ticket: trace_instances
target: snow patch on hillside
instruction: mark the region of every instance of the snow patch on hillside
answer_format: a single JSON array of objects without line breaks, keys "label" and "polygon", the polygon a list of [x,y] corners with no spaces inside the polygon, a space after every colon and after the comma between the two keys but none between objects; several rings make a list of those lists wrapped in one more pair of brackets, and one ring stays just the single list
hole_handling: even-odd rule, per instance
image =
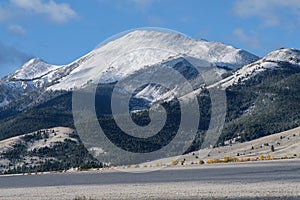
[{"label": "snow patch on hillside", "polygon": [[[48,129],[44,129],[37,131],[44,133],[48,133],[50,137],[47,137],[47,139],[36,140],[35,139],[33,143],[28,144],[28,150],[38,149],[41,148],[46,147],[50,147],[54,144],[58,142],[64,142],[65,139],[69,139],[73,141],[78,141],[74,138],[70,137],[70,134],[73,133],[73,130],[69,128],[63,127],[54,127],[56,128]],[[23,137],[26,136],[32,136],[37,133],[37,132],[34,132],[30,133],[18,136],[3,140],[0,141],[0,154],[5,151],[11,148],[12,148],[13,145],[23,141]]]},{"label": "snow patch on hillside", "polygon": [[[44,129],[30,133],[14,137],[0,141],[0,173],[13,167],[21,166],[25,164],[30,164],[27,166],[34,166],[39,165],[44,162],[48,159],[57,160],[57,158],[53,157],[38,156],[34,156],[31,152],[37,152],[41,149],[49,148],[50,149],[59,143],[63,143],[67,140],[73,141],[79,144],[78,140],[72,136],[75,130],[65,127],[57,127],[49,129]],[[7,157],[6,154],[8,152],[14,152],[13,155]],[[15,159],[19,156],[21,159]],[[22,149],[15,149],[19,147]],[[20,155],[15,154],[19,152]],[[19,145],[17,147],[14,145]],[[15,156],[11,158],[11,156]]]},{"label": "snow patch on hillside", "polygon": [[264,60],[279,61],[284,61],[289,62],[293,64],[300,64],[300,51],[296,49],[292,48],[291,49],[285,48],[281,48],[283,49],[276,50],[271,52],[264,57]]},{"label": "snow patch on hillside", "polygon": [[40,130],[42,131],[46,131],[50,134],[49,135],[48,139],[41,140],[37,140],[30,144],[28,150],[32,150],[37,149],[48,147],[50,148],[56,143],[60,142],[64,142],[66,139],[78,142],[75,138],[70,137],[70,134],[73,133],[73,130],[69,128],[62,127],[58,127],[51,130]]},{"label": "snow patch on hillside", "polygon": [[288,62],[295,65],[300,65],[300,52],[299,50],[291,49],[280,49],[271,52],[261,59],[257,61],[247,65],[237,70],[230,76],[213,85],[213,86],[220,85],[225,88],[226,88],[232,85],[240,83],[247,80],[256,75],[268,69],[275,69],[280,68],[279,62]]}]

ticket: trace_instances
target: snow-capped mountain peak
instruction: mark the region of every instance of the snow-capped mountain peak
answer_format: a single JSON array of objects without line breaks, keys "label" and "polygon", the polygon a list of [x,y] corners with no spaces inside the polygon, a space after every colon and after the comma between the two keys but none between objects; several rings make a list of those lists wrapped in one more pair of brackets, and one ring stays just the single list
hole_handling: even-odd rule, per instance
[{"label": "snow-capped mountain peak", "polygon": [[282,61],[289,62],[295,64],[300,64],[300,51],[296,49],[292,48],[280,48],[282,49],[275,50],[271,52],[264,57],[265,60],[276,61]]},{"label": "snow-capped mountain peak", "polygon": [[137,30],[126,34],[118,38],[105,43],[89,53],[82,58],[75,61],[78,65],[68,76],[62,78],[59,83],[50,88],[53,90],[58,90],[63,89],[68,90],[77,87],[81,87],[88,82],[93,82],[98,81],[101,83],[113,82],[118,81],[131,74],[145,67],[155,65],[167,60],[171,57],[178,57],[184,55],[188,55],[214,63],[218,66],[227,67],[233,69],[237,68],[254,61],[258,59],[258,57],[245,51],[224,44],[219,42],[209,42],[202,40],[196,40],[180,34],[171,32],[162,32],[150,30]]},{"label": "snow-capped mountain peak", "polygon": [[13,74],[6,77],[0,81],[0,89],[6,93],[0,94],[0,102],[11,102],[15,99],[25,95],[30,92],[37,90],[40,92],[47,91],[73,90],[75,88],[80,88],[89,83],[109,83],[121,80],[138,71],[151,66],[161,67],[164,62],[179,58],[185,55],[208,61],[219,66],[235,69],[252,62],[258,59],[258,57],[243,50],[218,42],[210,42],[203,40],[196,40],[178,33],[149,30],[136,30],[128,33],[104,43],[89,53],[82,57],[67,65],[58,66],[49,64],[38,58],[31,59]]},{"label": "snow-capped mountain peak", "polygon": [[58,66],[53,65],[49,64],[38,58],[35,58],[31,59],[27,62],[20,68],[14,73],[6,78],[9,80],[32,80],[37,79],[47,74],[51,71],[57,68]]},{"label": "snow-capped mountain peak", "polygon": [[216,84],[219,84],[226,88],[227,87],[249,79],[259,73],[269,69],[281,69],[282,65],[279,64],[280,62],[287,63],[300,67],[300,51],[296,49],[290,48],[283,48],[276,50],[272,51],[262,58],[261,59],[247,65],[246,65],[239,69],[234,72],[233,75],[226,78],[222,80],[218,83]]}]

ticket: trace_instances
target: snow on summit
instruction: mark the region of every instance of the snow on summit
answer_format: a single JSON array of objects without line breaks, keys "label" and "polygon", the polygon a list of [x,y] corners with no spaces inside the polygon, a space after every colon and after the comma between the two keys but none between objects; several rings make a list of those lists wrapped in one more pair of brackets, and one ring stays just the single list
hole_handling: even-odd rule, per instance
[{"label": "snow on summit", "polygon": [[[185,63],[183,57],[192,57],[210,62],[217,66],[229,68],[234,70],[232,75],[216,83],[226,87],[239,82],[245,80],[266,69],[278,67],[278,62],[282,61],[300,65],[300,51],[295,49],[290,49],[284,48],[270,52],[268,55],[260,59],[256,56],[244,50],[240,49],[218,42],[211,42],[203,40],[196,40],[180,34],[172,32],[164,32],[149,30],[136,30],[104,43],[84,56],[69,64],[59,66],[48,64],[40,59],[36,58],[30,60],[14,73],[0,80],[0,107],[5,106],[14,101],[32,92],[36,91],[40,94],[47,91],[71,90],[84,87],[87,83],[110,83],[118,81],[130,76],[138,71],[151,67],[151,69],[157,69],[165,65],[175,66],[180,62]],[[136,97],[142,97],[151,101],[163,97],[163,92],[149,86],[139,93]],[[192,77],[193,73],[187,75]]]},{"label": "snow on summit", "polygon": [[39,78],[48,73],[58,67],[54,65],[51,65],[45,62],[38,58],[33,58],[24,64],[23,66],[10,76],[10,79],[21,80],[27,80]]},{"label": "snow on summit", "polygon": [[241,68],[235,71],[232,76],[230,76],[222,80],[218,83],[216,84],[220,84],[224,87],[227,87],[231,85],[236,84],[240,81],[243,81],[248,79],[254,76],[259,73],[264,71],[268,69],[272,69],[280,67],[278,63],[281,62],[287,62],[296,65],[300,66],[300,51],[296,49],[290,48],[292,49],[286,48],[280,48],[282,49],[275,50],[269,53],[264,57],[254,62],[244,66]]},{"label": "snow on summit", "polygon": [[89,81],[104,83],[117,81],[145,67],[160,63],[172,57],[178,57],[184,55],[188,55],[214,63],[219,66],[225,66],[229,68],[234,68],[242,66],[258,59],[258,57],[247,52],[219,42],[209,42],[202,40],[195,40],[177,33],[163,32],[144,30],[136,30],[109,42],[97,48],[89,53],[85,56],[72,63],[76,63],[79,65],[67,76],[63,77],[59,83],[50,88],[54,90],[65,89],[71,89],[75,87],[81,87]]},{"label": "snow on summit", "polygon": [[300,64],[300,51],[296,49],[292,48],[291,49],[287,48],[280,48],[282,49],[275,50],[271,52],[264,57],[266,59],[264,60],[279,61],[286,61],[290,62],[294,64]]},{"label": "snow on summit", "polygon": [[207,61],[219,66],[235,69],[243,66],[257,60],[258,57],[243,50],[218,42],[211,42],[203,40],[196,40],[180,34],[172,32],[165,32],[150,30],[136,30],[104,43],[84,56],[67,65],[58,66],[49,64],[37,58],[31,59],[14,73],[0,80],[0,107],[19,98],[25,94],[38,90],[39,92],[48,91],[72,90],[75,88],[81,88],[90,83],[109,83],[121,80],[138,71],[146,68],[150,66],[160,67],[164,62],[168,61],[175,60],[181,57],[190,56]]}]

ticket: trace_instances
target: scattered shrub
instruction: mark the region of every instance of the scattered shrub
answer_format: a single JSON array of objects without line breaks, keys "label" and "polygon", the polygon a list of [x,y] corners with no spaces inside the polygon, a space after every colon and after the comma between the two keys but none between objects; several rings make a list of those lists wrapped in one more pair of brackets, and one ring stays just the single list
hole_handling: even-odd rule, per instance
[{"label": "scattered shrub", "polygon": [[275,150],[274,146],[272,144],[271,149],[271,151],[274,152]]},{"label": "scattered shrub", "polygon": [[264,156],[262,155],[260,155],[259,158],[259,160],[264,160]]},{"label": "scattered shrub", "polygon": [[175,161],[172,161],[172,165],[174,166],[178,165],[178,161],[177,160],[173,160]]},{"label": "scattered shrub", "polygon": [[252,160],[248,157],[247,157],[243,160],[246,161],[250,161]]},{"label": "scattered shrub", "polygon": [[224,157],[224,160],[222,160],[226,163],[230,161],[230,158],[228,157]]}]

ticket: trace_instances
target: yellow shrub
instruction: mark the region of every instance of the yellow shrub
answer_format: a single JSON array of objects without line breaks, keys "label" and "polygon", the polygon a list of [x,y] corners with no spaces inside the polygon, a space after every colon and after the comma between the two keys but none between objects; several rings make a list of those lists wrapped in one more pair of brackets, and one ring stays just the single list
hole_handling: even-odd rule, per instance
[{"label": "yellow shrub", "polygon": [[240,160],[236,157],[235,157],[231,159],[233,163],[234,162],[238,162]]},{"label": "yellow shrub", "polygon": [[214,162],[212,161],[214,160],[210,159],[208,161],[207,159],[207,164],[212,164]]},{"label": "yellow shrub", "polygon": [[173,161],[172,162],[173,167],[174,166],[178,164],[178,162],[179,161],[175,160]]},{"label": "yellow shrub", "polygon": [[264,160],[264,156],[262,155],[260,155],[259,158],[259,160]]},{"label": "yellow shrub", "polygon": [[228,161],[229,163],[230,159],[229,157],[224,157],[224,160],[223,161],[227,163]]},{"label": "yellow shrub", "polygon": [[248,161],[247,162],[252,160],[248,157],[247,156],[244,160],[244,161]]}]

